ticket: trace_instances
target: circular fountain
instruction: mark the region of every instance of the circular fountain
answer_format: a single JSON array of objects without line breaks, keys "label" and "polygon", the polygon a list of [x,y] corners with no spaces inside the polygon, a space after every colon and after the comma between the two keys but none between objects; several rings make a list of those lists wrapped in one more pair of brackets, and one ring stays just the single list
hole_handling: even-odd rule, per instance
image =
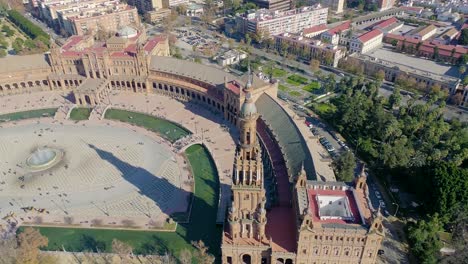
[{"label": "circular fountain", "polygon": [[33,151],[27,159],[26,163],[30,170],[35,171],[40,171],[45,170],[51,168],[60,162],[63,156],[63,152],[61,150],[47,147],[41,147]]}]

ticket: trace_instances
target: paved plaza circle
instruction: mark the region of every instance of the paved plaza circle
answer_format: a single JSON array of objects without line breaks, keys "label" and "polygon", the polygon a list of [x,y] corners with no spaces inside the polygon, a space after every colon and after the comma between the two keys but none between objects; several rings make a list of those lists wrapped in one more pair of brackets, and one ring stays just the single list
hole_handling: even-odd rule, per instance
[{"label": "paved plaza circle", "polygon": [[72,216],[81,221],[103,218],[127,219],[164,218],[172,213],[186,211],[188,204],[188,193],[181,188],[183,164],[164,142],[126,127],[112,126],[104,123],[90,125],[74,124],[46,124],[33,123],[3,128],[0,129],[0,217],[13,213],[18,216],[24,215],[27,208],[44,209],[47,213],[45,217],[61,219],[66,216]]}]

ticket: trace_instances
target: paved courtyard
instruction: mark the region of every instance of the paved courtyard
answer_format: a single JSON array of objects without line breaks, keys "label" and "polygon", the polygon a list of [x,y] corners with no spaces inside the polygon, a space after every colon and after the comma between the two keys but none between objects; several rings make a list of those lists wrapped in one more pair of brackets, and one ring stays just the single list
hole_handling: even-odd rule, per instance
[{"label": "paved courtyard", "polygon": [[[170,213],[187,211],[189,189],[181,185],[188,179],[188,172],[183,173],[183,158],[175,156],[167,144],[118,124],[74,124],[70,122],[63,124],[44,122],[37,123],[25,120],[16,124],[8,123],[0,130],[0,217],[15,214],[17,220],[36,223],[45,222],[63,222],[65,217],[73,217],[75,223],[89,223],[94,219],[103,219],[103,224],[121,225],[121,220],[131,220],[139,224],[146,222],[150,219],[164,221]],[[26,161],[33,151],[45,146],[63,151],[63,159],[51,168],[41,171],[31,170]],[[35,210],[45,209],[43,213],[39,213]],[[33,206],[34,209],[21,209]],[[42,220],[37,220],[36,216],[40,216]]]},{"label": "paved courtyard", "polygon": [[[142,128],[128,124],[109,120],[98,120],[94,119],[77,123],[69,120],[46,118],[25,120],[1,124],[0,136],[10,139],[0,142],[0,183],[5,177],[5,183],[0,185],[0,216],[11,221],[64,223],[64,217],[73,216],[73,223],[88,227],[94,219],[103,219],[103,225],[121,225],[121,219],[132,219],[140,225],[148,225],[148,216],[161,222],[171,213],[185,210],[187,206],[187,194],[192,191],[190,174],[182,154],[183,148],[195,143],[203,143],[209,149],[216,164],[220,178],[221,186],[220,208],[225,207],[230,197],[230,177],[237,133],[236,129],[224,122],[221,117],[195,104],[181,102],[164,96],[129,93],[114,93],[110,98],[113,108],[141,112],[161,117],[182,125],[193,133],[191,137],[171,144],[154,133]],[[70,105],[63,92],[46,91],[28,94],[3,97],[0,103],[0,114],[29,110]],[[19,178],[26,159],[36,148],[44,145],[58,148],[65,152],[64,160],[57,167],[33,177],[28,176],[24,183]],[[35,210],[26,212],[22,208],[30,206],[50,212],[40,214],[40,221],[36,217]],[[148,184],[143,184],[150,174],[157,178],[154,189]],[[125,176],[136,172],[143,176],[135,182]],[[224,214],[218,214],[219,221],[224,220]],[[11,149],[15,149],[14,155],[10,155]],[[165,192],[177,194],[172,197]],[[139,187],[151,189],[143,191]],[[19,217],[7,217],[13,214]]]}]

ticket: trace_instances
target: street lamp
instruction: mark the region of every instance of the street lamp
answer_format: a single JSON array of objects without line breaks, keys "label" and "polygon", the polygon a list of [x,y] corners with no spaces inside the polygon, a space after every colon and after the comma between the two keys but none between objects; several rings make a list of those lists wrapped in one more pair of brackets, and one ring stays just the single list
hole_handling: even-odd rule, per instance
[{"label": "street lamp", "polygon": [[392,204],[397,206],[397,208],[394,214],[394,217],[396,217],[399,207],[399,204],[393,202]]}]

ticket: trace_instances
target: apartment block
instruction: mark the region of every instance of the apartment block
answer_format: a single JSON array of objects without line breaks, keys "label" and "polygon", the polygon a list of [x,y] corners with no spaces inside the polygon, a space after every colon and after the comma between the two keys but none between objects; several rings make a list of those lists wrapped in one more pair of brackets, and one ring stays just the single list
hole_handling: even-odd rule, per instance
[{"label": "apartment block", "polygon": [[93,34],[100,28],[110,32],[115,32],[128,25],[139,26],[140,22],[136,8],[121,2],[120,0],[90,0],[86,1],[70,0],[53,1],[47,0],[40,0],[38,13],[40,18],[52,27],[58,31],[63,31],[70,35],[74,35]]},{"label": "apartment block", "polygon": [[322,42],[322,41],[304,37],[298,34],[294,34],[284,33],[285,34],[275,35],[275,47],[278,52],[282,52],[283,48],[287,47],[288,54],[292,54],[298,57],[298,59],[305,61],[309,61],[312,59],[317,59],[322,63],[320,64],[336,67],[340,59],[344,57],[346,53],[346,49],[337,46]]},{"label": "apartment block", "polygon": [[245,34],[250,33],[255,34],[265,32],[269,32],[270,35],[276,35],[284,33],[296,33],[301,32],[303,29],[327,23],[328,8],[324,8],[319,5],[315,5],[287,11],[272,11],[265,9],[261,9],[254,12],[236,16],[236,21],[237,29],[240,33]]},{"label": "apartment block", "polygon": [[160,0],[129,0],[126,2],[130,5],[135,6],[138,10],[139,13],[143,14],[147,12],[159,9],[166,8],[167,8],[166,1]]},{"label": "apartment block", "polygon": [[258,8],[263,9],[267,9],[271,11],[285,11],[296,8],[295,7],[295,1],[291,0],[248,0],[248,2],[251,2],[257,5]]}]

